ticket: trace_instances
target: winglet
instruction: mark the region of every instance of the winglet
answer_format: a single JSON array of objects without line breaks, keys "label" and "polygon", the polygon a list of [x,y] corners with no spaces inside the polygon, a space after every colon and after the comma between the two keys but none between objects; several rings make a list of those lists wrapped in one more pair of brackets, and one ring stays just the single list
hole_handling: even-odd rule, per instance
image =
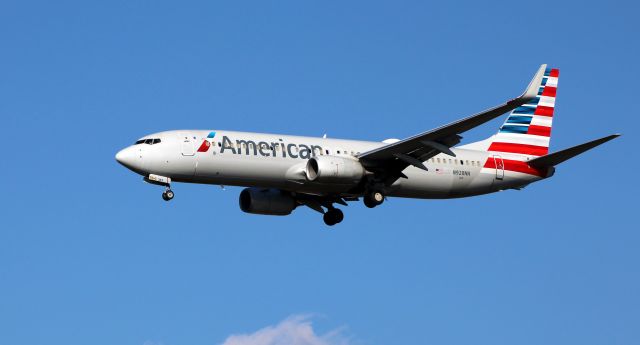
[{"label": "winglet", "polygon": [[534,99],[537,95],[545,73],[546,67],[547,69],[547,64],[542,64],[532,80],[523,94],[519,98],[523,99],[528,100]]}]

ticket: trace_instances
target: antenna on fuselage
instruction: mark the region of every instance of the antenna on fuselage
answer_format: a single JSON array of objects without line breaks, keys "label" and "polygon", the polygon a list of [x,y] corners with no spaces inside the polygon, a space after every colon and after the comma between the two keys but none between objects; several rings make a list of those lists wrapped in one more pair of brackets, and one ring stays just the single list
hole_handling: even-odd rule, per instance
[{"label": "antenna on fuselage", "polygon": [[324,136],[321,138],[327,138],[327,134],[326,133],[322,135]]}]

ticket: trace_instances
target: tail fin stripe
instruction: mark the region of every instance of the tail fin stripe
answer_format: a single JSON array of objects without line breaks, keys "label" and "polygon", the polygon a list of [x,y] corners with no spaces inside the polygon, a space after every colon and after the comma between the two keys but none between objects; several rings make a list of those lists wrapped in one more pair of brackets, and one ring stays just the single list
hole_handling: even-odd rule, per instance
[{"label": "tail fin stripe", "polygon": [[534,115],[532,120],[531,125],[540,126],[551,127],[552,125],[552,117],[540,116]]},{"label": "tail fin stripe", "polygon": [[536,99],[540,100],[538,101],[538,105],[541,105],[550,107],[554,107],[555,105],[555,97],[551,97],[541,96],[540,97]]},{"label": "tail fin stripe", "polygon": [[495,141],[500,142],[505,142],[526,144],[540,146],[548,146],[550,139],[549,137],[534,135],[524,135],[520,133],[499,133],[499,137],[496,137]]},{"label": "tail fin stripe", "polygon": [[535,111],[536,108],[533,107],[521,106],[513,110],[512,114],[515,115],[533,115]]},{"label": "tail fin stripe", "polygon": [[532,106],[534,107],[537,106],[540,100],[541,99],[537,97],[533,99],[532,99],[523,105]]},{"label": "tail fin stripe", "polygon": [[539,105],[535,110],[534,115],[538,115],[552,117],[553,115],[554,108],[552,107],[543,106]]},{"label": "tail fin stripe", "polygon": [[527,124],[527,125],[531,123],[533,116],[514,116],[512,115],[507,119],[507,123],[522,124]]},{"label": "tail fin stripe", "polygon": [[494,151],[514,153],[521,154],[537,156],[542,156],[548,154],[548,147],[542,146],[531,145],[500,142],[494,142],[489,146],[489,151]]},{"label": "tail fin stripe", "polygon": [[532,135],[537,135],[541,136],[550,137],[551,131],[551,127],[532,125],[530,125],[527,134]]},{"label": "tail fin stripe", "polygon": [[527,134],[527,126],[511,126],[513,125],[505,126],[507,125],[500,127],[500,133],[512,133]]},{"label": "tail fin stripe", "polygon": [[548,86],[544,88],[544,91],[543,91],[541,96],[556,97],[556,92],[557,88],[555,87]]}]

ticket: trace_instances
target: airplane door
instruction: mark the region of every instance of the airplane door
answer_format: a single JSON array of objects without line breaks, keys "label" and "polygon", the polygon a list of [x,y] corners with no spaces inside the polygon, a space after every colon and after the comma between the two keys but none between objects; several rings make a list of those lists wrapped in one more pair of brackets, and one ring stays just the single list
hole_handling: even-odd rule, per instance
[{"label": "airplane door", "polygon": [[193,141],[188,138],[185,138],[182,143],[182,155],[185,156],[194,156],[195,152],[194,148]]},{"label": "airplane door", "polygon": [[176,160],[172,167],[174,174],[174,178],[178,177],[183,178],[190,178],[194,176],[197,164],[194,145],[196,144],[196,139],[189,133],[179,134],[179,143],[181,151],[181,158]]},{"label": "airplane door", "polygon": [[504,177],[504,163],[502,158],[498,155],[494,155],[493,157],[496,171],[496,179],[501,181]]}]

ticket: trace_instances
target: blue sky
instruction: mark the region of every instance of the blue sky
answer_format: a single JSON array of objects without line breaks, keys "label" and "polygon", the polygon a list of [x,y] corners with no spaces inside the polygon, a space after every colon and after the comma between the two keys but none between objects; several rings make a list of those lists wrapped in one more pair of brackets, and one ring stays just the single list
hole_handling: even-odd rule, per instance
[{"label": "blue sky", "polygon": [[[3,190],[0,238],[0,344],[225,344],[229,345],[292,344],[634,344],[640,336],[640,235],[637,230],[637,145],[638,39],[637,4],[630,2],[588,4],[575,2],[499,3],[463,2],[433,4],[417,1],[371,2],[253,2],[77,1],[41,2],[5,0],[0,5],[0,104]],[[413,135],[497,104],[520,93],[541,62],[561,69],[551,149],[556,150],[619,131],[624,136],[561,166],[553,178],[524,189],[468,199],[431,201],[393,199],[373,211],[355,203],[346,208],[346,221],[328,230],[315,212],[301,208],[288,217],[266,217],[243,214],[237,206],[238,188],[176,184],[176,198],[169,204],[160,199],[161,190],[116,164],[114,154],[142,135],[162,130],[190,128],[239,130],[374,140]],[[465,143],[493,134],[503,118],[465,134]]]}]

